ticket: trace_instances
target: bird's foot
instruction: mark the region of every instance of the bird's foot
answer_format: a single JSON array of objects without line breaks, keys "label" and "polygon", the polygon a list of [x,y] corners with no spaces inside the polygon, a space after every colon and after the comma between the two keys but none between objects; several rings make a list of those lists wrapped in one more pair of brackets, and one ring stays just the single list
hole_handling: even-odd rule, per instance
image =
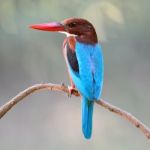
[{"label": "bird's foot", "polygon": [[73,96],[71,95],[80,96],[79,92],[76,90],[74,86],[68,86],[68,92],[69,90],[68,94],[68,98],[69,97]]},{"label": "bird's foot", "polygon": [[71,97],[75,90],[76,89],[72,86],[68,86],[68,92],[69,90],[68,94],[68,97]]}]

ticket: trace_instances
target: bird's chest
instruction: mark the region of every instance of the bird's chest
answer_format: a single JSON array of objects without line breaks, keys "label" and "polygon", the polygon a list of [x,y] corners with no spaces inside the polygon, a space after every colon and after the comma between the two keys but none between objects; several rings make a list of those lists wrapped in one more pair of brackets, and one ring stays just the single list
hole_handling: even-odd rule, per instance
[{"label": "bird's chest", "polygon": [[72,70],[78,73],[79,73],[79,68],[78,61],[76,56],[75,43],[76,45],[75,38],[74,37],[70,37],[70,38],[65,39],[63,46],[63,50],[64,56],[68,65],[69,65]]}]

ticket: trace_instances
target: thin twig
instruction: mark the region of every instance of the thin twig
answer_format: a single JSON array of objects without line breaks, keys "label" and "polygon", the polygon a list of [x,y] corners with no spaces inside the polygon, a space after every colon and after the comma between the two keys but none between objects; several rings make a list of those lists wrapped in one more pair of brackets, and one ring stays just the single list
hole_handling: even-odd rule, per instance
[{"label": "thin twig", "polygon": [[[14,106],[19,102],[29,95],[40,90],[45,90],[58,91],[62,91],[68,94],[69,94],[68,86],[67,88],[64,84],[60,85],[59,85],[48,83],[44,84],[37,84],[30,87],[26,89],[18,94],[13,98],[8,101],[7,103],[0,107],[0,119]],[[147,138],[150,142],[150,129],[139,120],[131,114],[109,103],[101,99],[100,101],[96,102],[99,105],[116,114],[120,116],[128,121],[140,130],[142,131],[142,132]],[[72,95],[76,96],[80,96],[78,92],[79,91],[74,90],[72,94]]]}]

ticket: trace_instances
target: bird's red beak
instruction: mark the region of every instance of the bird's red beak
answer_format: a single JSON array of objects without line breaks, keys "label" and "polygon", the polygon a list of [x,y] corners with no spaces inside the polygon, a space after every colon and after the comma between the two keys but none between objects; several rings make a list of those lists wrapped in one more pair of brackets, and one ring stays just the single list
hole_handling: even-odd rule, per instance
[{"label": "bird's red beak", "polygon": [[54,22],[50,23],[46,23],[40,24],[36,24],[29,26],[30,28],[39,30],[48,31],[56,32],[61,31],[65,31],[65,29],[64,25],[58,22]]}]

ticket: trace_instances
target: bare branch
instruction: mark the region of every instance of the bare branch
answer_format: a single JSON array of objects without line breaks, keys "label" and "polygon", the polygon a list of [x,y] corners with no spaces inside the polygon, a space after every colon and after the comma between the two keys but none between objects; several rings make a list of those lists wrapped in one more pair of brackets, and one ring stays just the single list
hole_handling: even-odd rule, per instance
[{"label": "bare branch", "polygon": [[[19,102],[29,95],[35,92],[42,90],[60,91],[62,91],[68,94],[69,94],[68,86],[67,88],[64,84],[60,85],[59,85],[48,83],[45,84],[37,84],[30,87],[21,92],[13,98],[8,101],[7,103],[0,107],[0,119],[14,106]],[[150,142],[150,129],[139,120],[131,114],[105,101],[101,99],[100,101],[96,102],[99,105],[116,114],[120,116],[128,121],[140,130],[142,131],[142,132],[147,138]],[[75,96],[80,96],[80,95],[76,89],[72,94]]]}]

